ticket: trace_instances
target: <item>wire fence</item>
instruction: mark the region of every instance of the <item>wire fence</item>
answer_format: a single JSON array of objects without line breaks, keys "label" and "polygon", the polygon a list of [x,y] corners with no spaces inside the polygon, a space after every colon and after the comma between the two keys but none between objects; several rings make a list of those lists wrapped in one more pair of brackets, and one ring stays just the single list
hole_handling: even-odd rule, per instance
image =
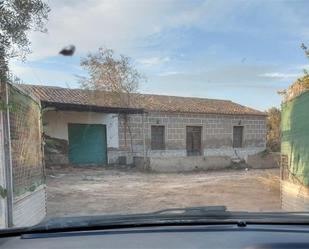
[{"label": "wire fence", "polygon": [[[12,175],[13,179],[13,189],[14,197],[19,196],[26,192],[35,190],[36,188],[44,183],[43,159],[41,127],[41,110],[39,102],[20,89],[19,89],[18,85],[14,85],[8,84],[9,104],[9,113],[11,144]],[[10,78],[11,83],[15,79]]]},{"label": "wire fence", "polygon": [[300,185],[304,185],[304,178],[308,176],[306,175],[296,175],[291,169],[291,163],[290,163],[288,155],[284,154],[281,154],[280,165],[280,176],[281,180],[286,181],[287,181]]}]

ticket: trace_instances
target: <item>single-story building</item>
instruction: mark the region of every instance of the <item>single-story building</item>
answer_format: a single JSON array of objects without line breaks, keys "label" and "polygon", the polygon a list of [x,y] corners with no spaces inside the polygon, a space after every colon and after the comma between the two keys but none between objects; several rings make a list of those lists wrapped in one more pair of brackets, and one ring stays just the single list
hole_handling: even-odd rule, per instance
[{"label": "single-story building", "polygon": [[[54,153],[50,152],[46,157],[47,164],[71,164],[75,165],[92,164],[102,165],[107,164],[129,164],[134,162],[138,164],[139,159],[147,160],[147,164],[150,169],[168,171],[223,167],[229,165],[232,160],[246,160],[249,155],[254,155],[266,149],[266,113],[226,100],[141,94],[130,94],[130,101],[125,104],[118,95],[108,92],[35,85],[20,85],[24,90],[29,91],[41,100],[41,104],[44,109],[43,114],[43,122],[46,137],[53,148],[52,140],[56,141]],[[60,143],[63,150],[56,150]]]}]

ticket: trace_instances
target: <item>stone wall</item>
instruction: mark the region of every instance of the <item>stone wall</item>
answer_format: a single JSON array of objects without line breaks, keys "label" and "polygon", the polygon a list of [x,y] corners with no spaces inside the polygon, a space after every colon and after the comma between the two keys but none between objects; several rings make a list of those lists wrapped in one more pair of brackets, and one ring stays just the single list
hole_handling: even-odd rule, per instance
[{"label": "stone wall", "polygon": [[[131,151],[131,144],[130,133],[132,136],[133,154],[137,156],[142,156],[144,151],[143,140],[143,135],[145,138],[145,152],[146,156],[155,157],[186,157],[186,126],[202,126],[202,148],[203,156],[225,156],[246,159],[248,155],[253,155],[266,149],[266,123],[265,116],[224,115],[205,114],[150,112],[152,113],[144,114],[144,118],[139,114],[129,116],[126,121],[124,116],[119,116],[119,144],[120,150],[127,151]],[[150,149],[151,133],[151,125],[163,125],[165,128],[165,150],[159,151],[154,151]],[[233,126],[244,125],[243,143],[243,147],[235,149],[232,147],[233,139]],[[126,128],[125,122],[129,122],[130,129]]]}]

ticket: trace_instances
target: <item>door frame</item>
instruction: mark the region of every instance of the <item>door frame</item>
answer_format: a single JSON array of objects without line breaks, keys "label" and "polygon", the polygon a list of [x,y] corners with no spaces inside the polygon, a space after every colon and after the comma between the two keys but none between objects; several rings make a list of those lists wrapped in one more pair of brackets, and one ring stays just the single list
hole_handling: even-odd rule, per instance
[{"label": "door frame", "polygon": [[[154,124],[156,125],[150,124],[150,133],[149,138],[150,136],[150,150],[155,151],[165,151],[166,149],[167,134],[167,130],[165,125],[164,124],[160,125],[162,124]],[[163,140],[164,138],[163,144],[164,148],[162,149],[152,149],[152,129],[153,125],[155,127],[163,127]]]},{"label": "door frame", "polygon": [[[244,125],[240,125],[236,124],[238,125],[232,125],[232,145],[231,145],[233,149],[240,149],[244,147],[244,143],[245,131],[245,127]],[[234,127],[240,127],[244,128],[242,130],[242,139],[241,144],[242,142],[242,147],[234,147]]]},{"label": "door frame", "polygon": [[[186,149],[185,147],[186,152],[186,156],[202,156],[204,154],[203,151],[203,126],[201,125],[186,125],[185,128],[185,139]],[[200,128],[200,148],[199,153],[201,154],[197,155],[188,155],[187,144],[187,128],[189,127],[196,127]]]}]

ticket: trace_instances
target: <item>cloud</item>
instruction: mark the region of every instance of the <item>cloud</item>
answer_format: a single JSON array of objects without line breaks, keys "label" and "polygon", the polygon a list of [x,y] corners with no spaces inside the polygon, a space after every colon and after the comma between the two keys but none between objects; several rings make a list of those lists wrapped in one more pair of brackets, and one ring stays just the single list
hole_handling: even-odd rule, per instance
[{"label": "cloud", "polygon": [[[151,1],[127,0],[112,1],[108,0],[54,0],[48,2],[52,10],[49,17],[47,35],[36,32],[32,33],[30,37],[32,44],[33,53],[30,58],[35,60],[57,55],[58,51],[64,46],[70,44],[75,44],[77,48],[77,56],[83,55],[88,52],[95,50],[101,46],[106,46],[133,57],[137,57],[138,50],[145,42],[149,42],[148,37],[155,34],[166,34],[171,29],[195,27],[200,30],[220,32],[236,32],[240,31],[248,33],[258,30],[259,37],[262,31],[267,30],[273,32],[274,27],[270,25],[254,25],[252,15],[259,19],[271,17],[277,19],[275,24],[280,28],[285,27],[290,30],[301,30],[305,33],[309,33],[308,24],[305,20],[306,12],[297,15],[299,9],[294,9],[286,3],[271,3],[266,5],[263,1],[237,1],[221,0],[215,1],[155,0]],[[176,39],[170,43],[180,44],[182,40]],[[267,13],[261,17],[263,12]],[[161,44],[163,48],[165,44]]]},{"label": "cloud", "polygon": [[271,73],[265,73],[258,75],[261,77],[265,78],[276,79],[283,80],[296,78],[300,76],[300,74],[296,73],[284,73],[275,72]]},{"label": "cloud", "polygon": [[10,66],[11,70],[16,76],[20,78],[22,82],[30,84],[49,85],[53,85],[67,87],[77,87],[78,85],[76,82],[76,78],[73,74],[69,74],[65,72],[62,72],[58,70],[53,70],[38,68],[20,64],[20,65],[15,64],[17,63],[11,63]]},{"label": "cloud", "polygon": [[154,57],[139,59],[137,59],[137,62],[145,66],[151,66],[160,65],[170,61],[170,58],[166,56],[164,57]]},{"label": "cloud", "polygon": [[219,1],[201,1],[194,5],[181,9],[177,15],[171,15],[169,19],[169,25],[172,27],[176,27],[183,26],[187,27],[194,26],[204,30],[211,30],[222,31],[226,32],[231,30],[236,31],[244,28],[237,23],[237,16],[241,14],[246,12],[250,6],[255,5],[253,1],[249,2],[241,1],[217,0]]},{"label": "cloud", "polygon": [[105,0],[79,0],[71,1],[55,0],[49,2],[51,9],[49,20],[47,25],[48,33],[44,34],[36,32],[30,33],[30,38],[32,43],[33,53],[29,59],[40,59],[56,55],[61,48],[69,44],[74,44],[77,48],[77,56],[94,50],[101,46],[112,48],[122,53],[134,56],[137,48],[143,45],[149,36],[156,34],[164,33],[169,30],[181,27],[197,27],[204,30],[217,30],[225,31],[238,29],[239,25],[236,19],[237,14],[240,10],[245,11],[249,4],[242,1],[230,1],[226,0],[216,1],[208,1],[158,0],[154,1],[124,0],[115,1]]},{"label": "cloud", "polygon": [[68,1],[56,0],[50,2],[51,12],[49,18],[48,27],[48,34],[35,33],[31,33],[31,37],[33,52],[32,59],[39,59],[56,55],[63,46],[70,44],[74,44],[77,48],[77,55],[83,54],[96,49],[101,46],[106,46],[126,54],[132,52],[137,45],[147,36],[160,31],[165,25],[167,17],[171,15],[173,11],[173,6],[177,0],[165,1],[161,0],[155,1],[121,0],[123,1],[97,0],[85,0]]},{"label": "cloud", "polygon": [[177,71],[167,71],[165,72],[160,73],[157,75],[161,77],[168,76],[181,75],[186,74],[185,72]]},{"label": "cloud", "polygon": [[[166,71],[162,73],[158,73],[149,78],[149,82],[154,82],[156,88],[159,89],[159,88],[166,89],[165,92],[170,91],[178,91],[185,95],[188,94],[187,88],[196,93],[212,91],[216,90],[218,95],[225,93],[228,97],[230,91],[242,91],[246,89],[265,90],[267,90],[275,95],[277,90],[288,87],[301,73],[290,72],[287,70],[293,66],[289,65],[285,67],[270,64],[262,65],[248,65],[240,64],[238,65],[227,65],[220,67],[210,68],[204,67],[206,69],[197,71],[190,70],[186,71],[176,70]],[[285,71],[290,73],[284,74],[275,72],[283,72]],[[270,73],[269,71],[272,71],[276,73]],[[240,95],[239,98],[243,98]]]},{"label": "cloud", "polygon": [[300,65],[296,67],[296,69],[301,70],[309,70],[309,64],[302,64],[304,65]]}]

